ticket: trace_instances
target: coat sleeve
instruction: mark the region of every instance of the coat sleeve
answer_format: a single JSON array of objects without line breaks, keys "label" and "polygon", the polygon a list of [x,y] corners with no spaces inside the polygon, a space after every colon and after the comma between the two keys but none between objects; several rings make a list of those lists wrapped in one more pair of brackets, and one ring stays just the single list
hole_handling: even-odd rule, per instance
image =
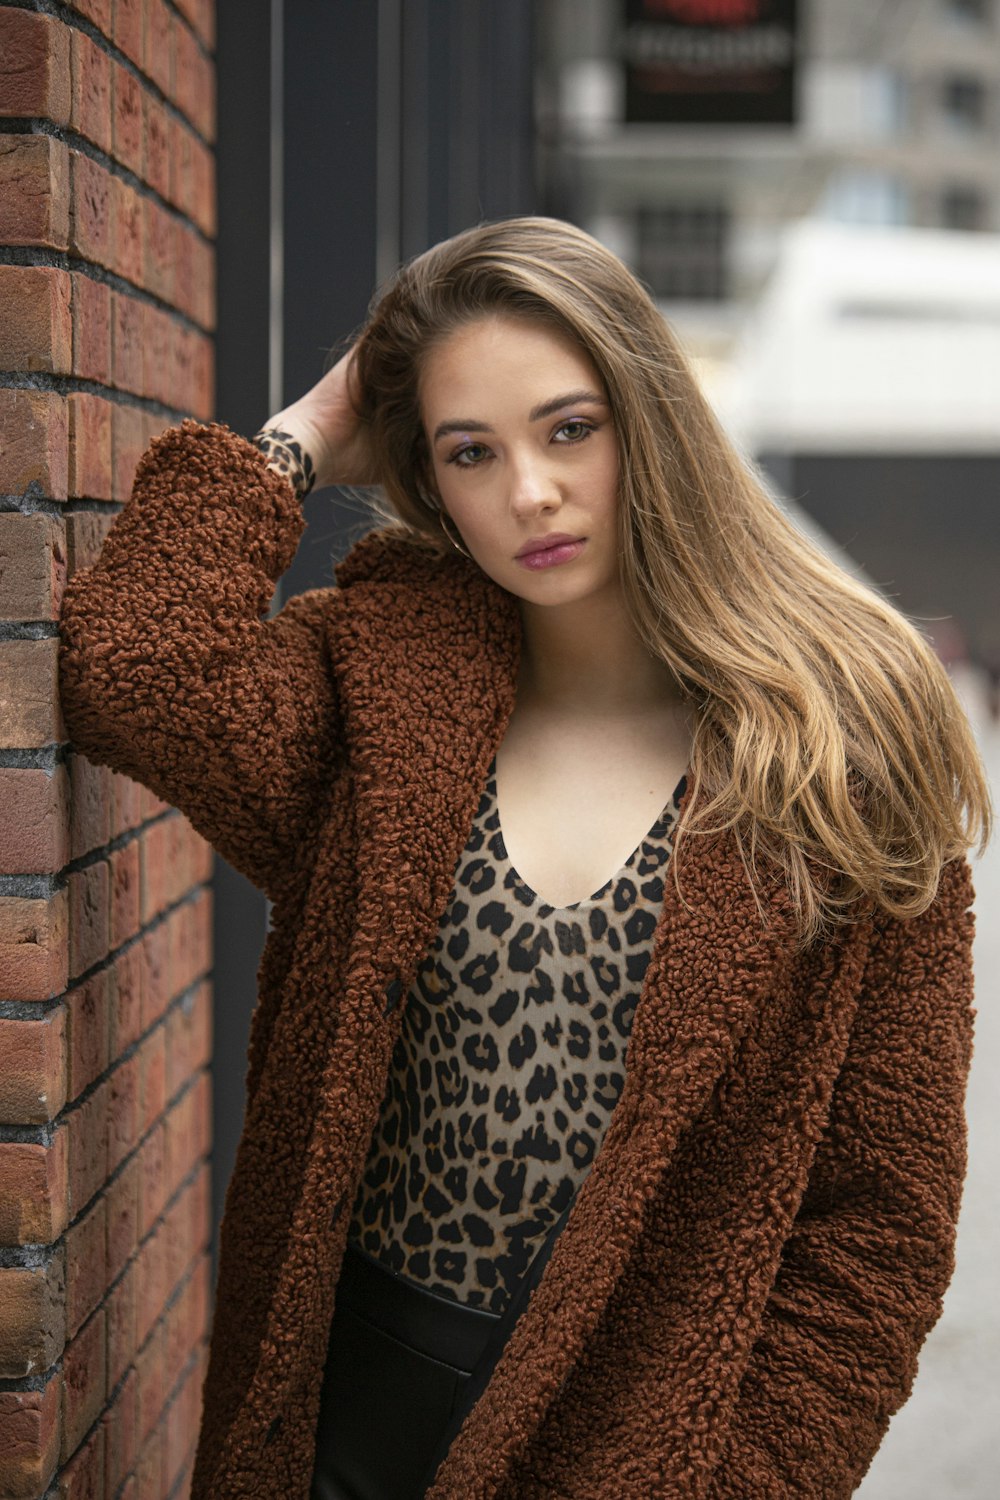
[{"label": "coat sleeve", "polygon": [[96,562],[76,572],[66,586],[60,615],[60,694],[68,736],[87,758],[137,780],[183,811],[198,831],[254,884],[273,896],[330,779],[339,742],[336,691],[324,649],[323,617],[332,589],[317,589],[293,598],[272,618],[265,618],[277,581],[293,558],[306,522],[291,483],[268,467],[256,447],[224,426],[187,420],[156,438],[138,465],[131,496],[115,518]]},{"label": "coat sleeve", "polygon": [[726,1443],[706,1494],[709,1500],[840,1500],[853,1494],[868,1469],[894,1413],[910,1395],[921,1345],[938,1318],[953,1271],[956,1229],[966,1165],[965,1093],[972,1048],[972,883],[968,861],[962,857],[944,866],[936,899],[924,914],[905,922],[883,918],[870,952],[851,1040],[803,1201],[790,1233],[740,1391]]}]

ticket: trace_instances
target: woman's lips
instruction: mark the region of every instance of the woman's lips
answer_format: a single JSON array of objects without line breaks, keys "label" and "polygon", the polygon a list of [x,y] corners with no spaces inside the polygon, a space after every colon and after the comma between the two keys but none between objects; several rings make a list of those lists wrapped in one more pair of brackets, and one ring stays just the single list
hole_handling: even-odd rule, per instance
[{"label": "woman's lips", "polygon": [[563,540],[519,555],[516,560],[531,570],[540,570],[558,565],[573,559],[582,551],[586,538]]}]

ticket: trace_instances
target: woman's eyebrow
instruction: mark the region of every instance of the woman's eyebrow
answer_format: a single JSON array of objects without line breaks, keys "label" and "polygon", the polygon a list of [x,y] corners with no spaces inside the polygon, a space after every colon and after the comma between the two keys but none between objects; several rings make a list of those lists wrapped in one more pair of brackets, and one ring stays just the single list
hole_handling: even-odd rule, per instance
[{"label": "woman's eyebrow", "polygon": [[[533,422],[552,415],[568,405],[586,403],[594,405],[607,406],[605,398],[595,391],[582,389],[561,394],[533,408],[529,414],[529,421]],[[470,431],[491,433],[495,430],[488,424],[480,420],[472,419],[455,419],[441,422],[435,430],[433,437],[434,443],[443,436],[457,432]]]}]

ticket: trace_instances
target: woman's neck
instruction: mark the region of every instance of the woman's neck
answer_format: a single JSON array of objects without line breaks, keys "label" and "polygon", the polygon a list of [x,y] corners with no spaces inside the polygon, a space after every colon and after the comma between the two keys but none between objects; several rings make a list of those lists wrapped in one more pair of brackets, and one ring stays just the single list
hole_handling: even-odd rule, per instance
[{"label": "woman's neck", "polygon": [[546,710],[568,716],[616,716],[660,711],[681,705],[683,699],[670,669],[647,649],[627,614],[624,600],[618,592],[597,598],[590,597],[576,605],[545,607],[521,601],[522,651],[517,700],[522,707],[545,705]]}]

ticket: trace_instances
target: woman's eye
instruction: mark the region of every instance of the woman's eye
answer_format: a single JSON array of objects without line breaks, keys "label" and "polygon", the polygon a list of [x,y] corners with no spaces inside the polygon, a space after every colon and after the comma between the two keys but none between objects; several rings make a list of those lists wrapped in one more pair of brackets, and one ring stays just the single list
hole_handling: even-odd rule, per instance
[{"label": "woman's eye", "polygon": [[578,442],[586,438],[594,429],[592,424],[581,419],[572,419],[562,424],[558,430],[561,434],[565,434],[567,442]]},{"label": "woman's eye", "polygon": [[468,444],[450,457],[447,462],[463,467],[470,467],[477,466],[488,452],[484,444]]}]

